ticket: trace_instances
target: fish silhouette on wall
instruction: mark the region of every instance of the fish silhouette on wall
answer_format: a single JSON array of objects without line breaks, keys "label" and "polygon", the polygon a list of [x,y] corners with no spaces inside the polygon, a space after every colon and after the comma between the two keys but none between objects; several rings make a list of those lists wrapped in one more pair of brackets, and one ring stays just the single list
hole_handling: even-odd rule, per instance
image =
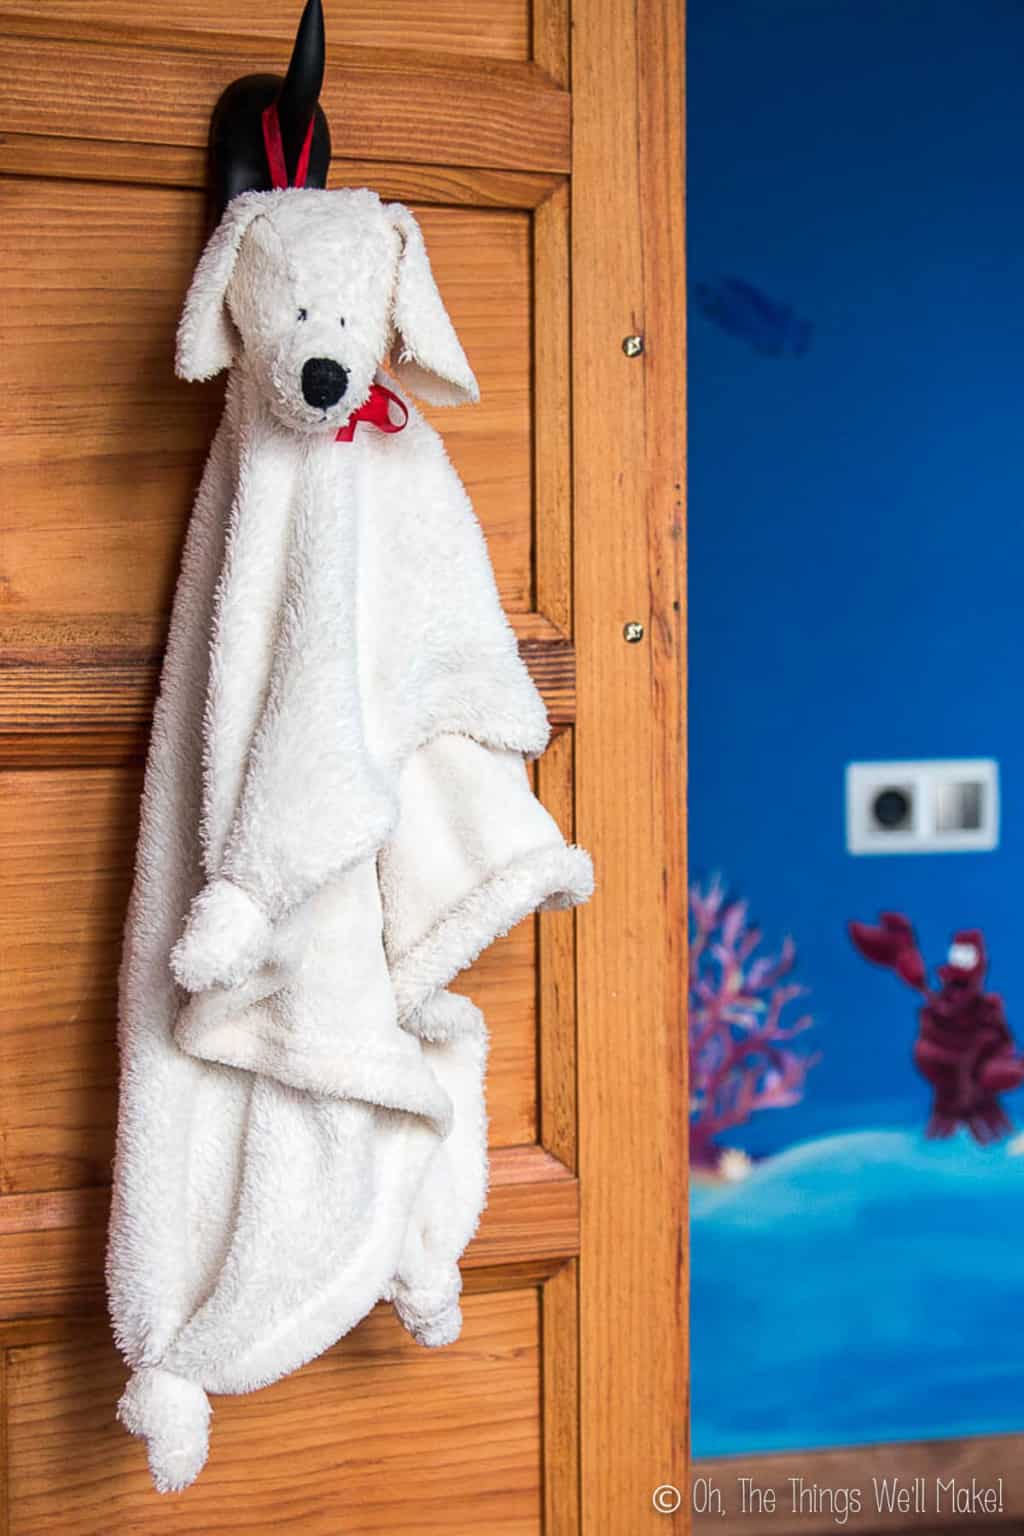
[{"label": "fish silhouette on wall", "polygon": [[737,277],[725,277],[712,282],[698,282],[694,288],[694,298],[702,313],[723,330],[747,342],[756,353],[769,357],[802,357],[809,348],[814,328],[812,323],[800,317],[792,306],[775,302],[751,284]]}]

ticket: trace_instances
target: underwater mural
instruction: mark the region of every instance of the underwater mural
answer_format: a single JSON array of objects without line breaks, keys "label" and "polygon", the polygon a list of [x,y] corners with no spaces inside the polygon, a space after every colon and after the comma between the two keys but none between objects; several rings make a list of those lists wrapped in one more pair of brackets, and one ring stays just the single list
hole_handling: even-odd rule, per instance
[{"label": "underwater mural", "polygon": [[[1021,354],[1024,350],[1024,204],[1007,196],[1024,154],[1020,85],[1024,9],[995,0],[893,6],[890,0],[688,0],[689,750],[691,1181],[692,1448],[696,1459],[1024,1432],[1024,969],[1019,960],[1024,851],[1024,716],[1018,706],[1024,552]],[[999,844],[987,851],[854,855],[845,842],[845,775],[853,763],[982,759],[997,762],[1002,790]]]},{"label": "underwater mural", "polygon": [[762,1110],[787,1108],[802,1099],[807,1073],[819,1057],[795,1050],[791,1043],[813,1026],[811,1016],[803,1013],[790,1024],[783,1017],[806,989],[791,979],[796,961],[796,947],[788,937],[777,956],[759,955],[762,933],[750,922],[746,902],[727,898],[722,881],[716,877],[705,888],[695,884],[690,890],[689,995],[690,1167],[694,1177],[718,1173],[727,1178],[743,1177],[751,1163],[743,1149],[728,1145],[728,1133]]},{"label": "underwater mural", "polygon": [[1024,1402],[1024,1363],[1015,1345],[1021,1288],[1020,1264],[1007,1265],[1007,1225],[1024,1215],[1024,1135],[1016,1136],[1000,1096],[1022,1085],[1024,1071],[998,994],[984,991],[988,961],[982,932],[957,929],[933,990],[911,924],[901,913],[883,913],[877,927],[852,920],[847,926],[855,948],[866,960],[893,972],[923,998],[915,1030],[905,1027],[905,1071],[921,1075],[934,1094],[930,1114],[918,1128],[872,1127],[797,1140],[768,1155],[752,1156],[736,1137],[761,1112],[791,1109],[803,1101],[821,1056],[793,1044],[813,1026],[808,1014],[784,1021],[806,988],[795,982],[796,945],[787,937],[777,955],[760,956],[761,932],[717,877],[690,890],[690,1003],[694,1451],[697,1457],[955,1434],[1005,1430],[1019,1422]]},{"label": "underwater mural", "polygon": [[773,300],[751,283],[738,277],[725,277],[714,281],[695,283],[692,296],[704,316],[726,332],[743,340],[756,352],[767,357],[802,356],[809,348],[813,335],[813,324],[797,314],[793,306]]}]

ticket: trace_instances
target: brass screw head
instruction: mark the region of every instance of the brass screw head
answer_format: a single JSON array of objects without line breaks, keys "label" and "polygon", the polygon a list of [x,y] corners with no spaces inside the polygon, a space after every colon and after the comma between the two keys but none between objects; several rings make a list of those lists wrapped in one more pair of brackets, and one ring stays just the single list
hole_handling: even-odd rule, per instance
[{"label": "brass screw head", "polygon": [[643,623],[634,620],[626,623],[623,629],[623,636],[627,643],[635,644],[640,642],[644,637],[645,631]]},{"label": "brass screw head", "polygon": [[644,339],[641,335],[635,334],[626,336],[622,343],[622,349],[627,357],[632,358],[639,356],[644,352]]}]

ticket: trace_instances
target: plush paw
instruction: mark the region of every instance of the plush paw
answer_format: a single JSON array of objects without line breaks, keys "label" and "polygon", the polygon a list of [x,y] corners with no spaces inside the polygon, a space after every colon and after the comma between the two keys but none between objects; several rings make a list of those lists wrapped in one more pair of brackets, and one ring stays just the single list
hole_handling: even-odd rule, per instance
[{"label": "plush paw", "polygon": [[161,1493],[180,1491],[193,1483],[207,1460],[211,1408],[205,1392],[197,1383],[159,1368],[150,1367],[136,1371],[129,1381],[118,1405],[117,1416],[129,1433],[146,1439],[149,1466],[157,1491]]},{"label": "plush paw", "polygon": [[272,931],[270,921],[263,909],[239,887],[224,879],[215,879],[200,892],[193,902],[181,937],[170,955],[171,970],[176,980],[185,990],[195,993],[215,986],[232,987],[243,983],[268,956]]},{"label": "plush paw", "polygon": [[411,1308],[396,1300],[395,1307],[401,1322],[418,1344],[430,1348],[443,1347],[455,1341],[460,1335],[462,1324],[461,1308],[457,1301],[447,1304],[435,1312],[424,1312]]},{"label": "plush paw", "polygon": [[436,1348],[454,1342],[461,1332],[462,1316],[459,1300],[461,1280],[457,1267],[453,1266],[448,1273],[438,1276],[434,1285],[409,1285],[399,1280],[395,1284],[392,1299],[399,1320],[416,1341],[425,1347]]}]

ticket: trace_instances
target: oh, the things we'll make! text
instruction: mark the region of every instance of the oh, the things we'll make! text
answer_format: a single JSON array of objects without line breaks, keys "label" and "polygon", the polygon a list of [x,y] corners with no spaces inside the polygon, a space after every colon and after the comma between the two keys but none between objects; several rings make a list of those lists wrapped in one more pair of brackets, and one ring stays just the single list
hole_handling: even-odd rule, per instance
[{"label": "oh, the things we'll make! text", "polygon": [[737,1476],[731,1489],[711,1476],[696,1476],[691,1488],[691,1505],[694,1515],[721,1517],[732,1513],[763,1517],[777,1515],[829,1516],[838,1527],[865,1513],[914,1516],[938,1515],[1003,1516],[1006,1512],[1002,1477],[990,1482],[952,1477],[873,1477],[864,1485],[829,1485],[795,1474],[765,1484],[750,1476]]}]

